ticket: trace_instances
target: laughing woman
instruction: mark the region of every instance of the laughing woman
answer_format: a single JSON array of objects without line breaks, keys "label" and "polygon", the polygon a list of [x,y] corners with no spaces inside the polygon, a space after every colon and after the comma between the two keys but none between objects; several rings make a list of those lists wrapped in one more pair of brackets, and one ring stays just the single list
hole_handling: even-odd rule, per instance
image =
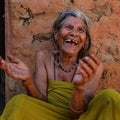
[{"label": "laughing woman", "polygon": [[90,25],[89,19],[82,13],[78,11],[72,10],[68,10],[61,13],[55,21],[52,28],[52,33],[51,38],[56,46],[57,50],[55,51],[50,51],[46,50],[38,52],[36,56],[36,62],[35,77],[32,76],[28,67],[19,59],[12,56],[8,56],[10,62],[5,61],[1,57],[0,62],[0,68],[3,70],[11,77],[22,80],[23,86],[25,86],[28,93],[28,95],[23,94],[14,96],[11,100],[7,103],[2,115],[1,114],[0,120],[69,120],[73,119],[84,120],[119,120],[120,116],[120,96],[118,92],[114,90],[110,89],[103,90],[96,94],[97,89],[103,72],[103,64],[95,55],[89,54],[89,50],[91,46],[91,40],[89,30]]}]

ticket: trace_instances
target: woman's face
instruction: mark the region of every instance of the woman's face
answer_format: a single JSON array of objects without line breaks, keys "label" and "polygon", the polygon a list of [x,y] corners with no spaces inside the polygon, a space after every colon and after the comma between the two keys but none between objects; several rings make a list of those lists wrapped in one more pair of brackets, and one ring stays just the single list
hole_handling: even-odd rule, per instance
[{"label": "woman's face", "polygon": [[59,49],[63,52],[67,54],[73,55],[77,55],[80,50],[84,45],[84,43],[85,43],[87,39],[86,30],[86,25],[82,19],[71,16],[70,16],[66,18],[62,21],[62,25],[61,28],[57,31],[55,31],[55,39],[57,40],[59,47]]}]

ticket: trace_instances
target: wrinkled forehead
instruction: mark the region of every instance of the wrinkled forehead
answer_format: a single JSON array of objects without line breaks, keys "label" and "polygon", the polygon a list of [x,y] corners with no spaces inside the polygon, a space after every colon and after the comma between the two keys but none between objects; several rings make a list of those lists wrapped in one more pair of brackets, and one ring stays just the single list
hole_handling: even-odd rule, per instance
[{"label": "wrinkled forehead", "polygon": [[73,13],[75,14],[67,14],[69,13],[61,15],[62,18],[60,24],[59,22],[60,26],[61,26],[66,23],[73,24],[82,24],[84,26],[88,27],[88,25],[86,19],[83,15],[78,13],[78,14]]},{"label": "wrinkled forehead", "polygon": [[65,18],[61,23],[62,27],[64,25],[71,25],[84,26],[86,27],[87,26],[84,20],[81,18],[79,17],[69,16]]},{"label": "wrinkled forehead", "polygon": [[69,17],[73,17],[78,18],[83,20],[86,25],[87,31],[89,29],[91,22],[87,16],[86,16],[82,13],[78,11],[75,11],[71,10],[69,11],[68,11],[60,13],[56,20],[54,22],[52,28],[54,30],[59,30],[61,28],[63,21]]}]

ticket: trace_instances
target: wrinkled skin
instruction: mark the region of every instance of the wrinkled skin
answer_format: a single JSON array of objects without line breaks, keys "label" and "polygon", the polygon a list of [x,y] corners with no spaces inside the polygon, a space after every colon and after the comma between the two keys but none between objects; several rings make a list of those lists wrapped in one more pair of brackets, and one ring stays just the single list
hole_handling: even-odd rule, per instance
[{"label": "wrinkled skin", "polygon": [[8,55],[9,62],[6,61],[0,57],[0,68],[4,70],[9,76],[14,78],[17,79],[26,80],[31,78],[31,76],[32,78],[31,73],[28,67],[26,67],[28,66],[23,63],[25,62],[23,62],[19,59],[11,55]]},{"label": "wrinkled skin", "polygon": [[[55,59],[54,58],[54,52],[43,50],[44,51],[39,51],[36,56],[36,64],[35,75],[34,80],[29,69],[25,63],[20,60],[19,59],[12,56],[9,56],[9,62],[6,61],[1,58],[0,59],[0,68],[4,70],[8,75],[16,79],[19,79],[23,81],[25,87],[26,87],[29,94],[30,95],[39,99],[45,100],[46,102],[47,98],[47,81],[50,80],[54,80],[54,68],[53,64]],[[56,75],[56,80],[60,80],[68,82],[73,82],[74,86],[74,89],[70,103],[71,103],[72,108],[73,108],[78,111],[81,111],[89,102],[94,96],[95,93],[99,83],[103,70],[103,66],[101,61],[94,55],[89,55],[79,60],[79,63],[77,67],[76,73],[72,80],[71,79],[74,74],[75,70],[76,69],[74,69],[68,73],[67,73],[60,69],[60,67],[56,64],[55,63]],[[70,68],[72,64],[76,61],[78,53],[84,45],[88,37],[86,33],[86,25],[82,19],[69,16],[63,20],[61,28],[58,30],[54,30],[54,35],[56,40],[59,47],[59,58],[58,58],[61,64],[66,68]],[[72,117],[75,118],[79,117],[81,113],[77,113],[70,108],[71,114]]]}]

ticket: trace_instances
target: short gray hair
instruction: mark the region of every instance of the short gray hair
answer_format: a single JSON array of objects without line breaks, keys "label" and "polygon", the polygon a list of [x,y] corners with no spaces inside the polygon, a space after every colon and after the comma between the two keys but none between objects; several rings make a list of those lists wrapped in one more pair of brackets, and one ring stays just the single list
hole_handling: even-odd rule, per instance
[{"label": "short gray hair", "polygon": [[52,29],[54,30],[55,29],[59,30],[62,24],[61,24],[63,20],[69,16],[71,16],[79,18],[83,20],[88,28],[89,30],[90,24],[91,22],[89,18],[81,12],[77,10],[66,10],[65,12],[61,12],[53,24]]}]

